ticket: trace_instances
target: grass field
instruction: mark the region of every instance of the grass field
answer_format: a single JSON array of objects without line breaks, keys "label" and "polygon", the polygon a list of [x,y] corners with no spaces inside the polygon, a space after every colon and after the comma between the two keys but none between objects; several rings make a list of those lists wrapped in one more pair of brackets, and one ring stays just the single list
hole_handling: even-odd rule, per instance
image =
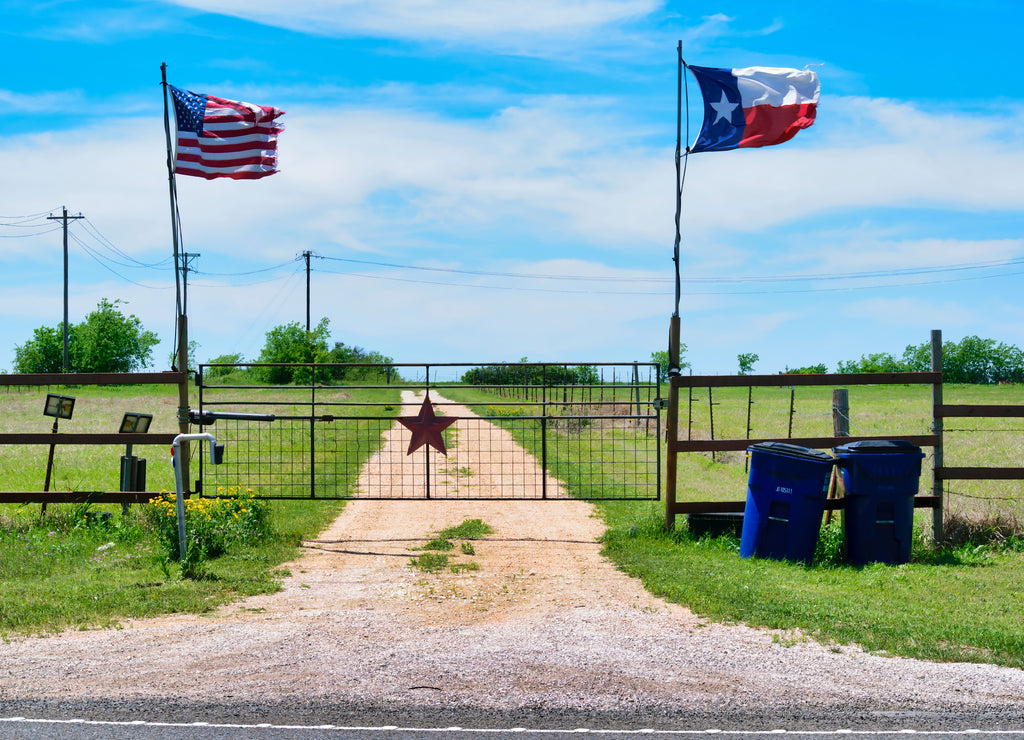
[{"label": "grass field", "polygon": [[[642,580],[651,592],[686,605],[706,618],[776,628],[786,643],[811,637],[832,644],[858,643],[873,651],[938,660],[979,661],[1024,668],[1024,631],[1019,628],[1024,599],[1020,576],[1024,562],[1022,539],[1013,536],[1001,543],[982,539],[956,548],[935,549],[923,535],[917,538],[911,564],[850,568],[835,558],[836,530],[826,530],[821,555],[812,566],[738,557],[735,539],[693,540],[683,526],[665,533],[660,502],[607,502],[598,505],[607,525],[605,552],[621,569]],[[51,506],[42,518],[38,506],[0,506],[0,635],[27,633],[74,627],[110,626],[127,617],[181,611],[203,612],[223,602],[278,588],[272,567],[291,558],[300,539],[312,536],[339,512],[340,502],[272,502],[270,536],[258,546],[240,545],[211,560],[206,578],[183,580],[169,566],[140,506],[123,519],[119,507]],[[930,395],[925,387],[851,388],[852,431],[856,434],[919,434],[928,431]],[[67,431],[114,430],[124,410],[154,412],[154,430],[173,431],[174,392],[162,396],[133,389],[76,389],[80,404]],[[1015,420],[971,421],[948,434],[947,462],[958,465],[1017,465],[1021,454],[1020,431]],[[679,458],[681,500],[743,500],[746,483],[743,455],[687,454]],[[118,450],[94,448],[77,455],[62,450],[55,464],[55,488],[116,486]],[[1015,483],[993,482],[951,487],[952,509],[978,519],[995,514],[1020,519],[1021,497]],[[787,436],[790,400],[789,391],[754,390],[751,418],[753,436]],[[831,395],[828,389],[797,389],[793,436],[827,435],[831,430]],[[5,451],[0,469],[5,489],[38,488],[45,465],[45,447]],[[48,431],[49,421],[41,416],[43,390],[0,395],[7,431]],[[715,438],[746,435],[747,390],[715,392]],[[1024,390],[1014,386],[984,387],[946,387],[946,402],[1024,404]],[[707,392],[691,404],[686,396],[680,425],[695,438],[710,436]],[[516,402],[480,393],[445,389],[444,394],[483,408]],[[555,467],[578,464],[578,452],[563,444],[567,459],[552,461]],[[928,458],[921,489],[930,488]],[[571,491],[575,476],[565,475]]]}]

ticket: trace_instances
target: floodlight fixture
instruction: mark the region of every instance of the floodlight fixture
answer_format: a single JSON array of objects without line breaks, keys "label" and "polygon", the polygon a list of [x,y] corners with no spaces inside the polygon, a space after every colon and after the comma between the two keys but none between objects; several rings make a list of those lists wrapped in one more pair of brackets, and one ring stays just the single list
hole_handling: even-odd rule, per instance
[{"label": "floodlight fixture", "polygon": [[147,414],[130,412],[126,412],[123,417],[118,433],[147,433],[153,418],[152,414]]},{"label": "floodlight fixture", "polygon": [[55,394],[47,394],[44,410],[44,416],[54,417],[56,419],[71,419],[76,399],[72,397]]}]

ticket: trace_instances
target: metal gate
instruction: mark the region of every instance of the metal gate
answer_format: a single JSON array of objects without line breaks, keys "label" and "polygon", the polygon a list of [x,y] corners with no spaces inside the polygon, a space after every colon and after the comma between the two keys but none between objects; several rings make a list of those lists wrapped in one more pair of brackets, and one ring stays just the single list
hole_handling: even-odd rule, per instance
[{"label": "metal gate", "polygon": [[218,496],[240,487],[274,499],[624,499],[660,499],[661,431],[658,365],[646,363],[551,364],[529,363],[477,365],[455,364],[201,364],[196,376],[200,407],[192,412],[192,421],[226,445],[224,464],[210,467],[197,455],[199,475],[195,488],[203,496]]}]

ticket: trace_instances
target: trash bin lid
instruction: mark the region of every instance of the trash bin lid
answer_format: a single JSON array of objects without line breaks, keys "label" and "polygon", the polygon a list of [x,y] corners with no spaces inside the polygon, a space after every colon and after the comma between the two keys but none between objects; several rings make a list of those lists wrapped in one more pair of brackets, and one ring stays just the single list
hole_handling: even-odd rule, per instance
[{"label": "trash bin lid", "polygon": [[810,459],[823,462],[834,463],[834,458],[826,452],[810,448],[782,442],[764,442],[754,444],[747,448],[750,451],[763,452],[800,458]]},{"label": "trash bin lid", "polygon": [[919,453],[921,448],[905,440],[863,440],[843,445],[835,448],[836,453],[861,454],[884,453],[890,454],[897,453]]}]

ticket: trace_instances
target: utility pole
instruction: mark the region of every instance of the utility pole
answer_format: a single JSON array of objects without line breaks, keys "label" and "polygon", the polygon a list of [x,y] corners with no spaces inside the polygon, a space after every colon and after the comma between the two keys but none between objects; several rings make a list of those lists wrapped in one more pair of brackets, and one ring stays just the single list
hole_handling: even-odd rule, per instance
[{"label": "utility pole", "polygon": [[311,252],[307,250],[301,253],[305,260],[306,270],[306,329],[307,333],[311,331],[310,308],[310,262]]},{"label": "utility pole", "polygon": [[187,290],[188,280],[187,275],[189,271],[190,263],[191,259],[200,257],[201,255],[197,253],[190,253],[184,252],[182,255],[182,265],[183,289],[183,304],[182,313],[187,316]]},{"label": "utility pole", "polygon": [[62,372],[69,373],[69,335],[68,312],[68,221],[84,218],[80,213],[76,216],[69,216],[66,207],[62,205],[62,216],[48,216],[47,220],[61,220],[63,224],[63,357]]}]

